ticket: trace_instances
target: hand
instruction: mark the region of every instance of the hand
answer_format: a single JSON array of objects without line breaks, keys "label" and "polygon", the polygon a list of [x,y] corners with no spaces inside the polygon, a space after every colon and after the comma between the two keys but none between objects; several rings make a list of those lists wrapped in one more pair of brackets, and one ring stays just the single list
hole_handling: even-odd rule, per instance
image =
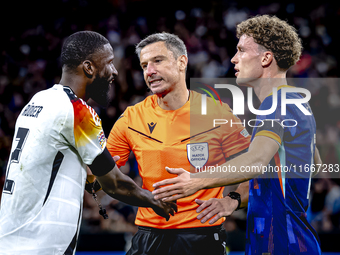
[{"label": "hand", "polygon": [[156,214],[157,214],[160,216],[165,218],[167,222],[170,218],[170,213],[173,217],[176,211],[177,213],[177,204],[173,202],[164,202],[160,200],[155,200],[155,206],[153,207],[152,208]]},{"label": "hand", "polygon": [[[190,173],[182,168],[170,168],[166,167],[166,169],[169,173],[178,175],[177,177],[170,179],[166,179],[156,183],[152,186],[156,189],[151,193],[155,195],[154,199],[161,199],[166,202],[173,201],[177,200],[177,199],[189,196],[193,194],[199,190],[199,184],[197,183],[199,179],[190,178]],[[160,186],[168,185],[171,184],[174,184],[172,185],[160,188]]]},{"label": "hand", "polygon": [[[208,219],[212,218],[209,222],[209,224],[212,224],[219,220],[222,217],[230,216],[236,209],[238,205],[238,201],[234,199],[232,199],[228,196],[225,197],[220,199],[214,198],[212,198],[206,201],[197,199],[195,201],[199,206],[196,211],[197,213],[201,213],[197,216],[197,219],[201,220],[201,223],[205,223]],[[205,210],[202,212],[200,211]]]}]

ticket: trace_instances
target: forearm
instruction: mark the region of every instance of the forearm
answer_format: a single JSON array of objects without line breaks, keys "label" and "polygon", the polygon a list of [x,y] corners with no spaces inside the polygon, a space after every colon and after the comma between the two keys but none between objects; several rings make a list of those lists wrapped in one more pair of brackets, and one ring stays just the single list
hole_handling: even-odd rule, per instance
[{"label": "forearm", "polygon": [[[320,156],[319,151],[317,147],[315,147],[314,163],[316,165],[322,166],[320,165],[322,165],[322,161]],[[312,177],[313,177],[319,173],[319,171],[314,171],[312,175]]]},{"label": "forearm", "polygon": [[200,184],[200,189],[205,189],[236,184],[247,181],[256,177],[262,173],[262,167],[267,166],[269,162],[273,157],[278,150],[279,146],[275,141],[269,138],[260,136],[254,139],[249,148],[249,151],[223,164],[218,167],[212,168],[216,170],[213,172],[203,172],[192,174],[191,177],[192,178],[202,179],[196,181]]},{"label": "forearm", "polygon": [[107,174],[103,176],[97,177],[97,179],[101,185],[104,191],[109,195],[114,198],[127,203],[131,205],[142,207],[153,207],[157,202],[153,197],[152,193],[147,190],[141,188],[129,177],[120,172],[116,165],[115,168]]},{"label": "forearm", "polygon": [[249,192],[249,181],[241,183],[235,191],[235,192],[239,193],[241,197],[241,201],[240,208],[244,208],[248,206]]},{"label": "forearm", "polygon": [[[252,152],[247,152],[234,159],[227,162],[221,165],[217,169],[221,169],[221,171],[209,172],[203,172],[192,174],[191,178],[199,179],[197,181],[202,189],[206,189],[237,184],[244,182],[256,177],[262,173],[262,166],[267,164],[250,153]],[[251,171],[246,171],[246,167],[252,169]],[[225,169],[225,171],[222,170]]]},{"label": "forearm", "polygon": [[155,189],[153,193],[156,199],[163,199],[163,201],[171,201],[194,194],[197,190],[226,186],[247,181],[261,174],[262,174],[262,167],[267,166],[279,148],[279,144],[274,140],[270,138],[262,136],[257,136],[252,142],[249,148],[249,151],[219,166],[213,167],[208,167],[208,171],[190,174],[183,169],[166,168],[169,173],[178,175],[177,177],[170,179],[163,180],[153,185]]}]

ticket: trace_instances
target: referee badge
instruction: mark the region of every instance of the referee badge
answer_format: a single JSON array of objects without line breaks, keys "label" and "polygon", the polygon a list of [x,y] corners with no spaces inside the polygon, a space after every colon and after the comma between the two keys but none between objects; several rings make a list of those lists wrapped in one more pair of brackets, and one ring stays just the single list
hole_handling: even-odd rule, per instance
[{"label": "referee badge", "polygon": [[207,162],[209,157],[209,148],[208,143],[190,143],[192,144],[187,144],[187,155],[188,159],[192,166],[193,166],[197,169],[199,169],[204,166]]}]

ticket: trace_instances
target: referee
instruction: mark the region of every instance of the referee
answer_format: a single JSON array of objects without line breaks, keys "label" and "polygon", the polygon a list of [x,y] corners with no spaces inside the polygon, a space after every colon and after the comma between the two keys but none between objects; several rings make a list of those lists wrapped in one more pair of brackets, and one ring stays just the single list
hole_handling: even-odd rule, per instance
[{"label": "referee", "polygon": [[[173,166],[182,167],[187,171],[193,172],[202,167],[206,167],[224,163],[228,160],[246,151],[250,140],[250,136],[241,124],[229,125],[223,125],[212,128],[213,119],[222,114],[224,118],[235,123],[240,123],[227,104],[215,104],[211,98],[207,98],[207,107],[209,115],[202,116],[200,110],[202,95],[194,91],[188,90],[185,78],[185,74],[188,61],[186,48],[182,40],[175,35],[167,33],[156,33],[147,37],[136,46],[136,51],[139,57],[146,84],[153,94],[134,106],[128,107],[115,124],[110,133],[107,146],[112,156],[118,155],[121,159],[116,162],[119,167],[125,164],[132,150],[135,156],[138,164],[139,173],[143,181],[143,188],[153,192],[153,183],[172,176],[165,170],[165,166]],[[147,208],[139,208],[137,214],[135,222],[140,228],[132,240],[132,247],[126,254],[175,255],[181,254],[192,255],[208,254],[221,255],[226,254],[225,243],[225,231],[222,226],[224,220],[220,219],[213,225],[206,224],[202,225],[197,218],[195,199],[223,198],[223,188],[218,188],[200,191],[190,197],[177,200],[178,212],[167,222]]]}]

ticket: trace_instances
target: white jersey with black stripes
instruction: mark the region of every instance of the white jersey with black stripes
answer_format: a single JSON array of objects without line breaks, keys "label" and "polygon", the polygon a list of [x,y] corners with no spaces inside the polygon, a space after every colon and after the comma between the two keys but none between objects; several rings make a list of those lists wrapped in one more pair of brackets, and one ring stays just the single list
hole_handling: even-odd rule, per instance
[{"label": "white jersey with black stripes", "polygon": [[95,111],[75,95],[70,88],[55,84],[52,88],[37,93],[24,108],[18,117],[15,128],[15,132],[6,172],[6,178],[1,199],[0,216],[0,254],[36,254],[74,254],[81,219],[84,189],[86,177],[86,165],[90,165],[97,156],[105,149],[106,139],[102,130],[101,121]]}]

